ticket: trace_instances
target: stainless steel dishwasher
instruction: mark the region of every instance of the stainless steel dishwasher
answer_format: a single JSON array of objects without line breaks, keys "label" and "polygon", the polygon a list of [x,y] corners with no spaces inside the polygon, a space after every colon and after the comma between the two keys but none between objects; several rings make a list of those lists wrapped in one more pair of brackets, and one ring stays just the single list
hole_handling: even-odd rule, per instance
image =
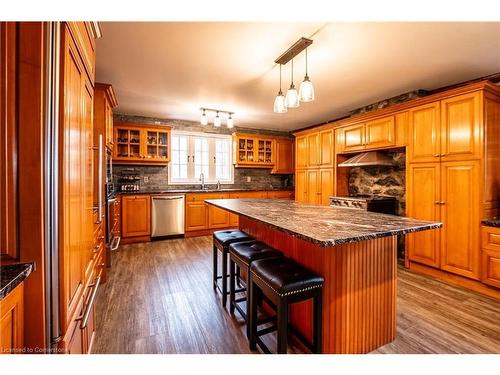
[{"label": "stainless steel dishwasher", "polygon": [[152,233],[151,237],[167,236],[184,234],[185,213],[185,199],[184,195],[153,195],[151,198],[151,221]]}]

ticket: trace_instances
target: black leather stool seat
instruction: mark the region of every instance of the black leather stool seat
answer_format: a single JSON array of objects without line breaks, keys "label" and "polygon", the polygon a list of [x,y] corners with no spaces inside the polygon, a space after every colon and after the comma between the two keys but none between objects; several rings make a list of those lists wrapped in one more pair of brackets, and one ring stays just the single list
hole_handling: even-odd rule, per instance
[{"label": "black leather stool seat", "polygon": [[223,246],[227,246],[231,244],[231,243],[248,240],[252,240],[252,237],[238,229],[231,229],[225,230],[217,231],[213,233],[213,239],[218,242]]},{"label": "black leather stool seat", "polygon": [[[222,296],[222,307],[226,306],[228,292],[227,281],[229,274],[227,267],[229,250],[229,245],[236,242],[253,240],[253,238],[244,232],[238,229],[229,229],[213,232],[213,287],[221,292]],[[218,251],[222,252],[222,275],[218,275]],[[221,280],[221,288],[218,284],[218,280]],[[238,284],[240,279],[239,276],[239,267],[238,270]]]},{"label": "black leather stool seat", "polygon": [[239,261],[247,266],[252,262],[256,260],[273,257],[282,256],[283,254],[279,251],[269,246],[262,242],[253,240],[255,241],[238,242],[231,244],[229,248],[229,251],[232,256],[236,257]]},{"label": "black leather stool seat", "polygon": [[322,287],[324,280],[322,277],[311,271],[289,258],[283,258],[279,259],[265,259],[257,260],[250,265],[254,277],[258,278],[277,294],[282,297],[304,292],[316,288]]},{"label": "black leather stool seat", "polygon": [[[308,348],[314,353],[321,353],[322,343],[322,289],[324,281],[322,277],[291,259],[286,257],[280,257],[255,260],[250,265],[249,299],[250,307],[248,322],[250,349],[255,350],[257,345],[266,353],[271,353],[260,337],[277,329],[277,352],[284,355],[287,351],[287,334],[289,329]],[[312,342],[305,339],[300,332],[294,329],[289,323],[289,306],[294,303],[298,303],[309,299],[313,300],[312,322],[313,328],[313,337]],[[257,310],[257,302],[261,296],[266,297],[276,305],[276,325],[258,331]]]}]

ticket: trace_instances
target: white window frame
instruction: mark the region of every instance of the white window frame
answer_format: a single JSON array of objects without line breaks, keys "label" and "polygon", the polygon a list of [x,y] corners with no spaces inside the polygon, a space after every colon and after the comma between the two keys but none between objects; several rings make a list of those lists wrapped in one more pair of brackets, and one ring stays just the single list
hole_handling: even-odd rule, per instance
[{"label": "white window frame", "polygon": [[173,165],[172,158],[168,166],[168,185],[183,185],[200,184],[199,176],[195,176],[195,164],[193,161],[193,157],[195,154],[194,144],[196,138],[203,138],[208,140],[208,148],[209,174],[204,176],[206,184],[215,184],[218,180],[216,177],[216,163],[214,158],[216,154],[216,139],[222,139],[228,141],[229,155],[229,159],[230,179],[220,180],[220,184],[234,184],[234,170],[232,146],[232,136],[228,135],[212,134],[200,132],[190,132],[186,131],[172,130],[171,137],[178,135],[179,136],[187,136],[187,151],[189,160],[187,163],[187,179],[177,179],[173,180],[172,165]]}]

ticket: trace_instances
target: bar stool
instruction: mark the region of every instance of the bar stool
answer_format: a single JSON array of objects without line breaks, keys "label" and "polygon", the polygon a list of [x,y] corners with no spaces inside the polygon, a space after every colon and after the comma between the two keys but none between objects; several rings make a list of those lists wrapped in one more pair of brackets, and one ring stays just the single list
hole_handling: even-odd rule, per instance
[{"label": "bar stool", "polygon": [[[313,298],[313,342],[309,342],[296,331],[291,329],[292,333],[302,341],[306,347],[314,353],[321,353],[322,347],[322,288],[325,279],[289,258],[283,257],[257,260],[251,263],[250,268],[249,301],[250,305],[249,325],[250,329],[250,349],[255,350],[258,345],[266,353],[271,353],[259,337],[277,329],[277,353],[286,355],[287,349],[287,336],[289,325],[288,309],[290,304],[304,301]],[[261,293],[271,300],[277,307],[277,327],[271,327],[257,331],[257,301]]]},{"label": "bar stool", "polygon": [[[227,290],[227,279],[229,275],[227,268],[227,262],[229,249],[229,245],[235,242],[253,240],[253,238],[244,232],[237,229],[225,230],[217,231],[213,233],[213,287],[221,292],[222,296],[222,306],[225,308],[227,300],[228,291]],[[222,275],[218,275],[218,251],[222,252]],[[220,288],[217,281],[222,278],[222,288]]]},{"label": "bar stool", "polygon": [[[279,251],[259,241],[254,240],[250,241],[233,243],[229,246],[229,295],[230,313],[234,314],[235,309],[239,312],[247,325],[247,337],[249,337],[249,331],[248,318],[250,310],[250,306],[248,302],[248,293],[243,297],[236,299],[236,267],[245,271],[247,277],[246,288],[240,289],[241,292],[246,292],[248,287],[250,284],[250,264],[255,260],[279,257],[283,257],[283,254]],[[246,301],[246,312],[237,304]],[[264,324],[271,321],[269,318],[258,322],[258,324]]]}]

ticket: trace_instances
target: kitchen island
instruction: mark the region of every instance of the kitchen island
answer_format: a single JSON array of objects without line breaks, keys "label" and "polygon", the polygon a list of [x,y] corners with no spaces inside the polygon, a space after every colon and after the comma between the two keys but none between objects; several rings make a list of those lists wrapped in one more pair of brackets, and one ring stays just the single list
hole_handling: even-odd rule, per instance
[{"label": "kitchen island", "polygon": [[[396,313],[397,247],[396,236],[414,232],[441,228],[441,223],[424,221],[351,209],[309,205],[293,201],[253,199],[205,200],[206,203],[239,215],[239,228],[255,238],[281,251],[287,256],[321,275],[325,280],[323,291],[323,353],[367,353],[394,340],[396,332]],[[309,301],[292,306],[290,313],[292,325],[310,340],[312,333],[312,305]]]}]

